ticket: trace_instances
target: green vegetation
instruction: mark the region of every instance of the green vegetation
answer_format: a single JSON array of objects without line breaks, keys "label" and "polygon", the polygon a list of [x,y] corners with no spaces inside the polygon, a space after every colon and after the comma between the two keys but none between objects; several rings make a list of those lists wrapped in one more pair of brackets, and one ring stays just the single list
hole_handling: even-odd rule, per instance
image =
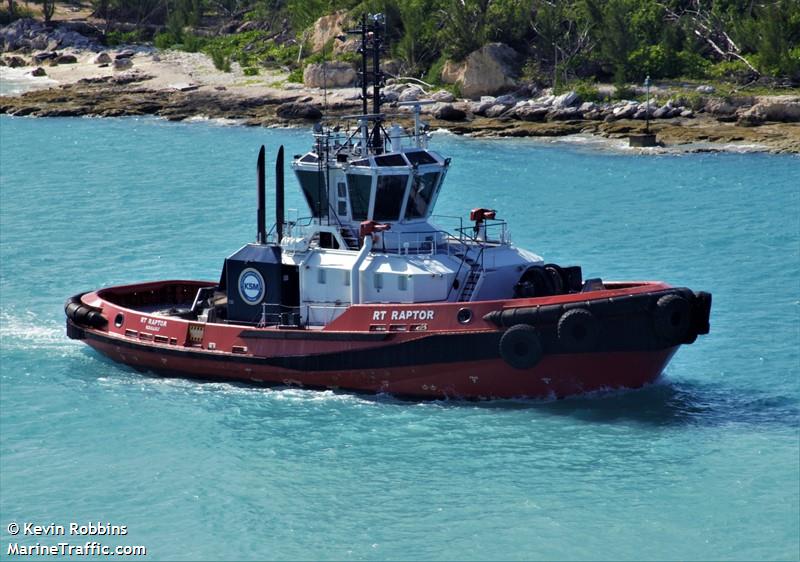
[{"label": "green vegetation", "polygon": [[[761,84],[800,84],[800,0],[206,0],[92,0],[96,16],[107,19],[111,30],[115,21],[162,26],[154,38],[156,46],[208,52],[222,68],[234,61],[250,72],[267,65],[288,66],[297,81],[302,65],[322,58],[308,49],[310,28],[319,17],[343,10],[354,20],[364,13],[384,12],[387,23],[387,54],[401,62],[401,74],[438,82],[445,59],[461,60],[486,43],[496,41],[507,43],[519,53],[524,78],[562,89],[576,83],[590,99],[594,94],[591,84],[596,81],[624,84],[642,81],[647,74],[653,79],[725,80],[743,84],[762,78]],[[121,42],[136,38],[111,33],[108,41]],[[219,30],[235,29],[245,22],[247,31],[230,34]],[[332,44],[328,44],[325,58],[332,58]],[[338,55],[337,59],[347,60],[355,55]]]}]

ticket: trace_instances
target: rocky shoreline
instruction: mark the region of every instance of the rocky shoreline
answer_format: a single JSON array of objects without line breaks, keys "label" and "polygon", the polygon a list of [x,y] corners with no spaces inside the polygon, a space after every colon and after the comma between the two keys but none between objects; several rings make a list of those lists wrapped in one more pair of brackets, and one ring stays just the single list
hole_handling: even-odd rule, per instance
[{"label": "rocky shoreline", "polygon": [[[76,28],[48,27],[28,19],[0,29],[0,66],[13,67],[29,76],[32,83],[47,76],[46,86],[17,95],[0,97],[0,114],[43,117],[91,116],[110,117],[151,115],[175,121],[198,117],[230,119],[249,126],[307,124],[322,117],[350,114],[361,108],[357,89],[347,86],[324,90],[286,82],[286,72],[268,72],[256,77],[244,76],[240,68],[226,74],[215,69],[204,54],[163,51],[141,46],[106,50],[93,37],[82,34]],[[528,85],[501,96],[483,96],[476,100],[460,100],[447,90],[432,91],[410,81],[390,81],[385,90],[386,112],[403,125],[411,122],[408,107],[396,107],[396,102],[431,99],[437,102],[423,107],[430,127],[481,137],[555,137],[582,133],[616,139],[644,131],[646,116],[661,144],[681,150],[708,150],[709,143],[720,146],[740,143],[757,150],[781,153],[800,153],[800,96],[739,97],[715,97],[710,87],[665,98],[661,94],[650,105],[638,101],[596,102],[583,100],[576,91],[556,96]],[[327,70],[331,83],[344,84],[333,66]],[[319,69],[307,68],[308,82],[318,80]]]}]

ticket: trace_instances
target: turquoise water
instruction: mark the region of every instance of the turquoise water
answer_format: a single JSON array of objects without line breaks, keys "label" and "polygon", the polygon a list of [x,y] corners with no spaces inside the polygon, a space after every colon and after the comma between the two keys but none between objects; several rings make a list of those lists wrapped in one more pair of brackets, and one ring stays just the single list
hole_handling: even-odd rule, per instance
[{"label": "turquoise water", "polygon": [[[258,146],[286,144],[289,156],[309,147],[306,131],[228,127],[208,123],[172,124],[156,120],[36,119],[1,117],[0,122],[0,326],[2,362],[0,390],[0,558],[7,553],[9,522],[57,523],[101,521],[129,527],[119,544],[144,545],[153,559],[799,559],[800,550],[800,158],[757,154],[706,154],[647,157],[529,141],[486,141],[436,135],[435,144],[454,161],[437,213],[463,216],[471,207],[493,207],[511,223],[515,241],[558,263],[582,263],[586,277],[657,279],[713,292],[712,333],[678,352],[659,383],[642,390],[547,402],[402,402],[392,398],[159,379],[117,367],[64,335],[62,303],[67,296],[97,286],[161,278],[217,278],[224,257],[255,235],[254,167]],[[64,537],[19,537],[19,544],[55,544]],[[294,191],[287,206],[301,205]]]}]

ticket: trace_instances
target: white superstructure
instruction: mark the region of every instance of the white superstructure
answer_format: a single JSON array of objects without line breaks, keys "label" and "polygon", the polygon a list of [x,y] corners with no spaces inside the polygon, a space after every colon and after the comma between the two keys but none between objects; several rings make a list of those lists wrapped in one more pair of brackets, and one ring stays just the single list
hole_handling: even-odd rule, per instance
[{"label": "white superstructure", "polygon": [[300,312],[304,325],[325,325],[354,303],[413,303],[513,298],[514,287],[527,267],[542,264],[542,258],[513,246],[509,241],[505,221],[494,220],[494,211],[476,208],[467,227],[461,221],[449,232],[433,223],[433,212],[451,162],[428,147],[429,136],[420,122],[420,102],[411,102],[416,122],[410,134],[395,124],[386,131],[382,126],[384,115],[356,115],[357,126],[349,131],[317,125],[314,131],[315,144],[310,152],[295,156],[292,165],[312,216],[288,224],[280,242],[283,263],[299,267]]}]

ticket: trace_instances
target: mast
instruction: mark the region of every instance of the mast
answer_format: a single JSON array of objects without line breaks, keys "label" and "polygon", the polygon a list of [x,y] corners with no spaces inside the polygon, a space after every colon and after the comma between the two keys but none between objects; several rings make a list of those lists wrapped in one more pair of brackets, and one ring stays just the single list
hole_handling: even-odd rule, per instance
[{"label": "mast", "polygon": [[[372,80],[372,105],[373,111],[369,118],[375,121],[373,128],[369,135],[369,146],[377,152],[381,152],[383,148],[383,139],[381,133],[382,117],[380,113],[382,98],[381,89],[384,83],[384,75],[380,68],[380,57],[383,47],[383,37],[385,29],[385,18],[383,14],[365,14],[361,17],[360,28],[347,30],[347,34],[355,34],[360,36],[360,47],[361,61],[359,74],[361,87],[362,115],[368,116],[368,104],[370,98],[368,88]],[[372,59],[372,71],[368,71],[370,55]]]}]

